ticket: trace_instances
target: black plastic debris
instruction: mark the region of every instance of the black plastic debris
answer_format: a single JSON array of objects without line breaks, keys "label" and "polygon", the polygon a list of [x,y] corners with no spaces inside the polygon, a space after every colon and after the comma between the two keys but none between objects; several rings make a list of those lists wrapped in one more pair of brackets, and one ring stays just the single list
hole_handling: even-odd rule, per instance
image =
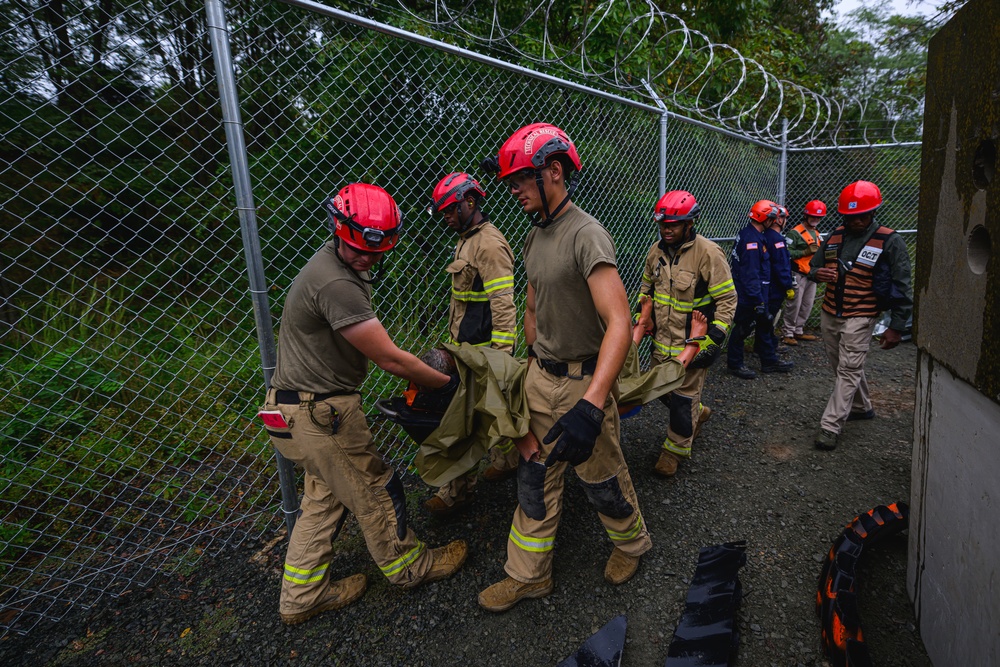
[{"label": "black plastic debris", "polygon": [[619,615],[610,621],[581,645],[576,652],[564,660],[558,663],[557,667],[618,667],[621,663],[625,641],[627,620],[625,615]]},{"label": "black plastic debris", "polygon": [[833,543],[823,564],[817,585],[816,608],[821,624],[821,635],[824,651],[835,667],[870,667],[872,663],[868,649],[864,641],[857,601],[857,565],[864,551],[883,539],[908,528],[909,513],[907,504],[900,502],[885,506],[879,506],[855,517]]},{"label": "black plastic debris", "polygon": [[688,593],[686,605],[669,647],[665,667],[727,667],[734,664],[739,644],[739,632],[736,622],[736,613],[742,597],[742,588],[737,572],[746,562],[746,541],[739,541],[701,548],[698,563]]}]

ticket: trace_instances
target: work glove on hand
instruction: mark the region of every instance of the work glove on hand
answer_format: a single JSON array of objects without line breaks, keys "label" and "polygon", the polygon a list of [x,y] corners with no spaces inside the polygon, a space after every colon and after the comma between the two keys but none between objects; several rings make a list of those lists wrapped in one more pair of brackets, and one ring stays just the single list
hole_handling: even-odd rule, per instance
[{"label": "work glove on hand", "polygon": [[712,324],[708,326],[707,335],[712,342],[721,347],[726,339],[726,334],[724,330],[716,325]]},{"label": "work glove on hand", "polygon": [[755,315],[759,317],[766,317],[767,313],[766,304],[760,303],[755,306],[754,309]]},{"label": "work glove on hand", "polygon": [[549,467],[558,461],[566,461],[575,466],[581,464],[591,457],[597,438],[600,434],[604,416],[604,410],[581,398],[577,403],[556,422],[543,439],[543,443],[547,445],[559,439],[544,463]]},{"label": "work glove on hand", "polygon": [[794,289],[790,288],[786,291],[785,295],[787,300],[794,300],[796,293]]}]

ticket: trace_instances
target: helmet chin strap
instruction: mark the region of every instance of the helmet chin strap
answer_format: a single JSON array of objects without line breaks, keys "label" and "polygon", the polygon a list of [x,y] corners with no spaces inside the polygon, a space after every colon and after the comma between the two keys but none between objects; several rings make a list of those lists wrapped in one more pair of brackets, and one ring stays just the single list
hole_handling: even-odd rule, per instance
[{"label": "helmet chin strap", "polygon": [[461,203],[460,201],[458,210],[459,214],[459,227],[458,234],[464,234],[470,228],[475,218],[476,212],[479,210],[478,201],[476,201],[471,212],[467,218],[463,220],[460,213],[461,209]]},{"label": "helmet chin strap", "polygon": [[372,279],[366,279],[360,275],[357,271],[346,262],[340,253],[340,238],[336,236],[334,237],[335,249],[335,255],[339,261],[362,281],[367,284],[372,284],[377,283],[381,276],[374,271],[374,265],[373,270],[369,271]]},{"label": "helmet chin strap", "polygon": [[556,217],[570,201],[578,184],[579,178],[579,172],[575,171],[570,175],[567,191],[567,195],[557,207],[554,211],[550,212],[543,184],[542,173],[540,169],[536,169],[534,173],[535,175],[535,181],[541,200],[545,218],[541,220],[538,213],[530,215],[531,224],[544,229],[553,223]]}]

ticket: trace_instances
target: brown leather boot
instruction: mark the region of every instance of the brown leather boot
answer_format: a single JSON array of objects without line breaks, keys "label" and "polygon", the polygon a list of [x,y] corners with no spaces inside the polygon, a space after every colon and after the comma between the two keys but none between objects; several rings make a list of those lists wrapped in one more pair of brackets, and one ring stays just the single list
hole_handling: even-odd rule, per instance
[{"label": "brown leather boot", "polygon": [[448,578],[458,571],[464,563],[468,554],[467,543],[463,540],[455,540],[444,546],[432,549],[431,553],[433,560],[432,567],[419,583],[423,584]]},{"label": "brown leather boot", "polygon": [[710,419],[713,411],[707,406],[702,405],[701,410],[697,419],[692,437],[692,441],[699,436],[702,425]]},{"label": "brown leather boot", "polygon": [[819,339],[819,337],[815,335],[811,334],[804,333],[802,334],[796,334],[794,339],[805,341],[814,341]]},{"label": "brown leather boot", "polygon": [[619,585],[626,582],[633,577],[638,568],[640,557],[628,555],[620,549],[616,547],[613,551],[606,564],[604,572],[604,576],[607,582],[613,585]]},{"label": "brown leather boot", "polygon": [[467,507],[471,502],[471,496],[459,499],[455,499],[450,505],[439,496],[435,495],[426,500],[423,504],[423,508],[431,514],[438,517],[447,517]]},{"label": "brown leather boot", "polygon": [[794,337],[787,336],[782,339],[782,343],[788,346],[794,346],[798,345],[798,340]]},{"label": "brown leather boot", "polygon": [[280,613],[281,621],[287,625],[294,625],[302,623],[322,612],[343,608],[361,597],[366,590],[367,580],[365,574],[356,574],[341,580],[330,583],[327,593],[317,604],[306,610],[293,613]]},{"label": "brown leather boot", "polygon": [[659,475],[665,477],[671,477],[676,474],[680,461],[680,457],[669,451],[662,449],[659,458],[654,467],[654,472]]},{"label": "brown leather boot", "polygon": [[478,599],[480,606],[489,611],[496,612],[506,611],[523,599],[530,598],[535,599],[545,597],[552,593],[554,586],[551,578],[540,582],[530,583],[524,583],[508,577],[503,580],[490,586],[479,594]]}]

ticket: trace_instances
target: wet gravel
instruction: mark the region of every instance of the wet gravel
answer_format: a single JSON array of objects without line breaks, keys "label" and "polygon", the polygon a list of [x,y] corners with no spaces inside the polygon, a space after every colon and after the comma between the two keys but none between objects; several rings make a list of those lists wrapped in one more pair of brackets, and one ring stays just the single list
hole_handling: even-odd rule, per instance
[{"label": "wet gravel", "polygon": [[[767,375],[750,382],[728,376],[721,363],[711,371],[703,400],[715,410],[695,445],[694,455],[672,480],[659,479],[651,472],[665,429],[666,410],[657,402],[623,423],[623,446],[654,545],[633,581],[616,588],[605,583],[601,572],[612,547],[578,485],[569,482],[555,556],[555,593],[544,600],[528,600],[499,616],[479,609],[476,593],[503,577],[505,543],[515,499],[515,482],[482,483],[475,506],[447,522],[425,516],[419,502],[430,493],[416,478],[407,481],[411,520],[422,539],[434,547],[459,537],[470,542],[470,556],[463,570],[452,579],[405,593],[389,586],[368,556],[355,523],[349,521],[332,566],[336,578],[360,571],[368,575],[370,587],[360,602],[289,629],[278,622],[277,599],[285,544],[278,520],[263,540],[203,560],[194,572],[161,577],[149,588],[72,612],[58,623],[41,623],[27,636],[8,636],[0,644],[0,665],[26,665],[555,665],[613,616],[625,613],[629,623],[623,666],[663,665],[701,546],[734,540],[747,540],[747,564],[741,571],[745,597],[737,618],[741,634],[739,666],[824,666],[815,611],[815,590],[821,562],[833,539],[855,515],[878,505],[908,499],[916,350],[910,342],[888,352],[873,347],[867,372],[878,418],[849,424],[835,452],[816,451],[811,444],[833,381],[820,342],[809,342],[781,352],[797,365],[790,375]],[[874,665],[929,667],[905,588],[906,534],[888,539],[865,555],[859,573],[861,616]]]}]

